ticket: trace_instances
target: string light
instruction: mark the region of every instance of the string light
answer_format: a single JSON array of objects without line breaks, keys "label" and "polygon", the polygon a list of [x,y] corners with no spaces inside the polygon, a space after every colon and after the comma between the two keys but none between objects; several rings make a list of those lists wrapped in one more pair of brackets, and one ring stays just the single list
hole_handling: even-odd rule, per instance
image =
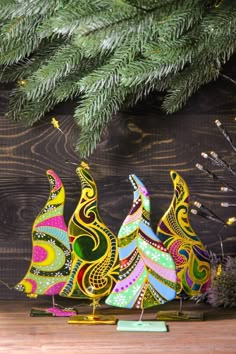
[{"label": "string light", "polygon": [[26,86],[27,82],[27,81],[23,79],[18,81],[19,86],[23,86],[22,87]]},{"label": "string light", "polygon": [[64,134],[60,127],[59,122],[54,116],[51,121],[51,123],[55,129],[57,129],[62,133]]}]

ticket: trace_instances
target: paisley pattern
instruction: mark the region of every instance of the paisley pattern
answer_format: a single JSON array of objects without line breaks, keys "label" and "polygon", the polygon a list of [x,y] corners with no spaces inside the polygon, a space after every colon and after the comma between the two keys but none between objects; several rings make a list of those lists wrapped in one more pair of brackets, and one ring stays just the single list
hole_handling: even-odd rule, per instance
[{"label": "paisley pattern", "polygon": [[131,175],[130,177],[134,190],[133,204],[129,213],[122,225],[118,235],[118,241],[120,264],[120,268],[119,279],[112,292],[106,300],[107,304],[118,307],[131,308],[140,308],[142,309],[162,304],[175,298],[176,294],[175,290],[176,286],[176,274],[174,261],[162,243],[152,230],[150,224],[150,201],[148,193],[144,185],[137,176]]},{"label": "paisley pattern", "polygon": [[30,266],[25,276],[15,287],[16,290],[24,292],[30,295],[55,295],[59,293],[67,281],[70,272],[71,264],[71,256],[70,245],[66,226],[64,220],[63,214],[65,198],[65,194],[64,187],[61,181],[54,171],[48,169],[47,174],[50,186],[50,193],[47,203],[36,218],[32,228],[32,257]]},{"label": "paisley pattern", "polygon": [[67,283],[60,293],[61,296],[65,296],[73,298],[88,298],[96,301],[100,298],[108,295],[115,283],[119,267],[118,262],[118,255],[117,238],[105,225],[99,215],[97,203],[97,188],[94,180],[88,170],[88,165],[82,163],[80,167],[76,170],[81,182],[81,196],[75,211],[70,220],[68,227],[68,231],[72,248],[72,254],[73,260],[71,273]]},{"label": "paisley pattern", "polygon": [[172,201],[167,211],[158,223],[157,234],[171,254],[174,259],[176,266],[178,281],[177,296],[183,298],[205,292],[208,288],[210,284],[210,263],[208,253],[190,225],[188,216],[189,208],[189,192],[187,184],[181,176],[175,171],[171,171],[170,173],[174,186],[174,193]]}]

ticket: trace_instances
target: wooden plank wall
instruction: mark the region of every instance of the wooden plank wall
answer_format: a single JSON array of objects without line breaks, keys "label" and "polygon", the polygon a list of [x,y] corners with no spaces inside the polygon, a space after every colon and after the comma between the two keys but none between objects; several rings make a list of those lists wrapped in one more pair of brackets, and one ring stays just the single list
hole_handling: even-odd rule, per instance
[{"label": "wooden plank wall", "polygon": [[[152,223],[155,230],[158,221],[169,205],[173,191],[169,175],[171,169],[177,170],[185,179],[189,186],[192,201],[198,200],[207,206],[224,220],[236,214],[235,208],[220,208],[220,201],[236,202],[236,193],[223,193],[219,191],[220,184],[213,181],[194,167],[197,162],[203,164],[209,169],[236,187],[234,179],[226,172],[209,164],[200,156],[202,151],[208,152],[214,150],[236,169],[236,154],[216,127],[214,121],[219,118],[236,142],[236,107],[235,82],[220,77],[217,81],[201,88],[181,111],[167,117],[160,109],[161,96],[153,95],[133,109],[121,112],[112,122],[95,152],[88,160],[94,177],[97,182],[99,193],[100,213],[103,219],[113,232],[117,233],[130,207],[132,199],[132,189],[128,179],[129,173],[136,173],[143,181],[151,194]],[[65,218],[67,223],[80,197],[80,184],[75,173],[76,166],[67,161],[79,164],[80,160],[73,150],[78,129],[71,118],[74,104],[68,103],[60,106],[42,121],[29,128],[20,123],[10,123],[4,115],[6,111],[8,92],[5,87],[0,90],[0,201],[0,280],[12,285],[21,280],[27,270],[31,256],[31,228],[35,218],[47,199],[49,188],[45,172],[49,168],[54,170],[64,182],[66,193]],[[224,241],[224,250],[227,255],[236,255],[236,237],[234,228],[222,228],[220,224],[206,220],[190,214],[191,224],[209,250],[220,254],[219,231]],[[0,284],[0,298],[17,299],[25,298],[25,296]],[[229,76],[232,80],[236,80],[235,55],[225,68],[223,74]],[[50,120],[53,115],[56,115],[64,134],[52,127]]]}]

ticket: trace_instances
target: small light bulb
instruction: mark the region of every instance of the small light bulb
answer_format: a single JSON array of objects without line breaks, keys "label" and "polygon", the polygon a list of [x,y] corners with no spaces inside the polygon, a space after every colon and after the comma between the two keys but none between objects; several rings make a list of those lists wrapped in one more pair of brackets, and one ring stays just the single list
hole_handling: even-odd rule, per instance
[{"label": "small light bulb", "polygon": [[236,217],[232,217],[228,219],[226,223],[228,224],[226,225],[231,225],[236,221]]},{"label": "small light bulb", "polygon": [[202,204],[200,202],[196,201],[195,200],[194,204],[197,208],[201,208]]},{"label": "small light bulb", "polygon": [[202,151],[201,156],[206,159],[208,158],[208,153],[207,155],[204,151],[203,153]]}]

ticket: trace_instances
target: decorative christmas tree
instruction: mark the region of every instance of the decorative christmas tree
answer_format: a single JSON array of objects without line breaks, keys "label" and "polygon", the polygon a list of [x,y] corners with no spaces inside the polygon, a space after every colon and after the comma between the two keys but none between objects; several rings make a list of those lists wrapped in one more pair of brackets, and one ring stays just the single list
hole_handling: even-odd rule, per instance
[{"label": "decorative christmas tree", "polygon": [[82,161],[80,168],[79,166],[76,171],[80,179],[82,188],[80,199],[67,227],[72,249],[72,256],[73,260],[71,273],[66,284],[62,290],[60,295],[72,298],[83,299],[92,299],[93,311],[92,315],[84,316],[85,315],[72,316],[68,323],[78,323],[82,322],[95,323],[111,323],[117,321],[112,318],[105,319],[101,316],[95,315],[95,310],[101,298],[107,296],[111,291],[116,281],[119,267],[118,262],[118,250],[116,237],[107,227],[103,222],[98,212],[97,199],[97,188],[94,180],[88,170],[88,165]]},{"label": "decorative christmas tree", "polygon": [[181,299],[181,300],[207,291],[210,285],[210,262],[208,253],[200,240],[193,230],[190,224],[188,215],[189,213],[189,190],[187,185],[183,178],[175,171],[171,171],[170,173],[174,187],[174,194],[170,206],[161,219],[158,224],[157,230],[157,234],[171,254],[175,262],[178,280],[177,291],[177,297]]},{"label": "decorative christmas tree", "polygon": [[64,221],[63,213],[64,209],[65,195],[64,187],[61,181],[54,171],[48,169],[47,174],[50,185],[50,192],[48,201],[35,220],[32,229],[32,258],[31,263],[27,272],[23,279],[15,286],[16,290],[24,292],[30,297],[36,298],[39,295],[49,295],[53,296],[53,307],[46,310],[32,310],[32,314],[52,314],[55,316],[70,316],[76,312],[61,310],[54,306],[54,295],[58,294],[66,283],[71,270],[71,253],[69,239],[67,233],[67,227]]},{"label": "decorative christmas tree", "polygon": [[74,112],[74,117],[81,130],[80,138],[77,147],[82,157],[89,155],[95,148],[105,127],[109,124],[111,117],[125,105],[133,105],[153,91],[167,91],[163,104],[164,110],[168,113],[175,112],[183,106],[189,97],[203,85],[217,78],[223,65],[235,51],[236,29],[236,9],[235,2],[231,0],[155,0],[151,1],[147,0],[27,0],[23,1],[13,0],[0,0],[1,42],[0,64],[2,69],[0,78],[1,82],[18,81],[18,86],[13,90],[8,115],[14,119],[22,119],[28,124],[32,124],[39,119],[59,102],[80,97],[80,101]]},{"label": "decorative christmas tree", "polygon": [[[138,177],[134,175],[130,175],[130,179],[134,188],[133,203],[129,213],[122,225],[118,235],[118,241],[120,265],[120,270],[119,279],[112,292],[106,300],[106,304],[119,307],[144,309],[150,307],[163,304],[175,298],[176,294],[176,276],[175,265],[173,259],[158,237],[153,231],[150,225],[150,201],[148,192],[144,185]],[[134,324],[133,330],[137,328]]]}]

